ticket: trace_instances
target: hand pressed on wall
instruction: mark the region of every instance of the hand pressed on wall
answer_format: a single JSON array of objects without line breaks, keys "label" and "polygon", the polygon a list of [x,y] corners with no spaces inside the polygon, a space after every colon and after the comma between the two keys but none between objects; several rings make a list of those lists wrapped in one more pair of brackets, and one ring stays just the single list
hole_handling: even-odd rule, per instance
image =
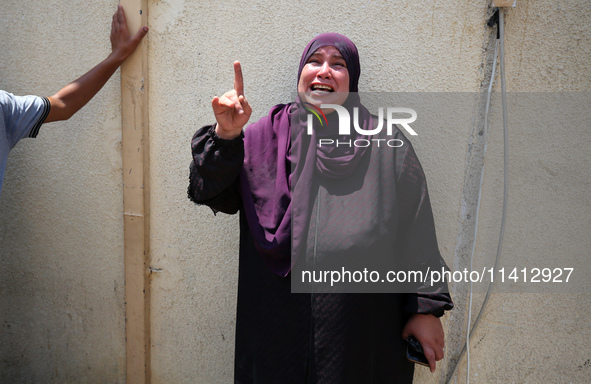
[{"label": "hand pressed on wall", "polygon": [[122,6],[120,4],[112,19],[110,41],[111,41],[112,53],[115,57],[120,59],[122,62],[134,52],[144,36],[148,33],[148,27],[145,26],[139,29],[135,35],[131,36],[127,23],[125,13]]},{"label": "hand pressed on wall", "polygon": [[49,114],[45,120],[45,123],[54,121],[67,120],[71,117],[92,99],[106,83],[117,69],[136,49],[141,41],[148,31],[146,26],[140,28],[134,36],[130,36],[123,8],[120,4],[117,10],[113,17],[110,36],[112,51],[106,58],[92,69],[78,79],[64,87],[54,95],[48,98],[51,106]]}]

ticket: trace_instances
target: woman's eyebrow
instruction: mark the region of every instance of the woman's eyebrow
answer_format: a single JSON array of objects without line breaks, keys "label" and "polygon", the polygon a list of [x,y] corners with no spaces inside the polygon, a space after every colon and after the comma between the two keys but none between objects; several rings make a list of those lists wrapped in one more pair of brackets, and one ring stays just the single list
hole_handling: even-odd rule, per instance
[{"label": "woman's eyebrow", "polygon": [[[343,56],[339,53],[335,53],[335,54],[330,55],[330,58],[334,59],[345,60]],[[316,57],[322,57],[322,54],[318,52],[316,52],[311,55],[310,56],[308,59],[309,60]]]},{"label": "woman's eyebrow", "polygon": [[337,60],[342,60],[344,63],[346,67],[347,65],[345,64],[347,64],[345,59],[344,58],[341,54],[334,54],[332,57]]},{"label": "woman's eyebrow", "polygon": [[[344,59],[344,58],[340,53],[336,53],[329,56],[332,57]],[[314,53],[310,55],[310,57],[317,56],[322,56],[322,53],[320,52],[314,52]]]}]

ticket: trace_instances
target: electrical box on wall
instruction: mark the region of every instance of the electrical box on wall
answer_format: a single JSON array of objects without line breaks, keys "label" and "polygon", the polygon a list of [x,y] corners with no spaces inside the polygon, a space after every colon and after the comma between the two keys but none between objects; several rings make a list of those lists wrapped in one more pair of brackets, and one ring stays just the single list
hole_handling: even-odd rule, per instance
[{"label": "electrical box on wall", "polygon": [[515,7],[516,5],[516,1],[518,0],[493,0],[493,7]]}]

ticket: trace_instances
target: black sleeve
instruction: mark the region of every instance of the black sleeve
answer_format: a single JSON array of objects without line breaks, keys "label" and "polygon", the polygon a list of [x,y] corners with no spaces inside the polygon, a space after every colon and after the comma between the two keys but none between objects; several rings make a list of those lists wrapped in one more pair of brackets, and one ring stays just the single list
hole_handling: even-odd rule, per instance
[{"label": "black sleeve", "polygon": [[[439,252],[435,230],[435,225],[424,173],[416,154],[409,141],[404,139],[404,148],[397,152],[396,164],[398,177],[397,184],[397,191],[399,198],[400,219],[399,224],[399,234],[403,240],[404,248],[403,254],[406,259],[410,261],[408,265],[412,265],[411,269],[426,272],[428,268],[432,271],[447,267]],[[439,317],[443,315],[445,310],[453,309],[453,304],[446,283],[428,284],[419,287],[416,293],[409,294],[405,307],[405,310],[411,313],[433,314]]]},{"label": "black sleeve", "polygon": [[209,206],[215,213],[219,211],[230,214],[236,213],[240,208],[242,204],[238,189],[238,179],[244,160],[244,147],[243,134],[232,140],[226,140],[219,137],[215,132],[215,125],[206,126],[197,131],[193,137],[191,143],[193,159],[190,165],[190,171],[188,193],[189,199],[197,204]]}]

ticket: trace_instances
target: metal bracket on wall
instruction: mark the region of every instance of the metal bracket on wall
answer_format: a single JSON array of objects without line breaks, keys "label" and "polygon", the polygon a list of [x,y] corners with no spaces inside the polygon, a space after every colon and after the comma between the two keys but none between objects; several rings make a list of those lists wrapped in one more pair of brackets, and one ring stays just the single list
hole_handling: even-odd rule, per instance
[{"label": "metal bracket on wall", "polygon": [[493,0],[493,7],[512,7],[510,8],[516,7],[516,4],[517,0]]}]

